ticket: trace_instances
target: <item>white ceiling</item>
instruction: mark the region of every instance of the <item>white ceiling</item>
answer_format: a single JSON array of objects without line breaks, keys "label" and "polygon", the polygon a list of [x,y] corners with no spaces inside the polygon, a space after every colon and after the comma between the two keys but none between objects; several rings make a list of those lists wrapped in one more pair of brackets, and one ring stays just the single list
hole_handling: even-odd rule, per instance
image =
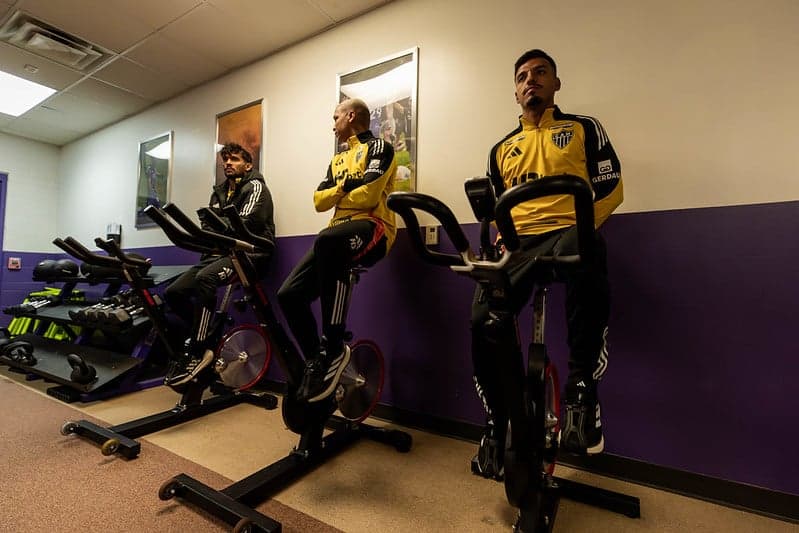
[{"label": "white ceiling", "polygon": [[110,51],[110,59],[96,67],[83,71],[37,55],[7,42],[0,42],[0,70],[57,89],[56,93],[38,106],[17,118],[0,113],[0,131],[61,146],[199,85],[385,4],[392,0],[0,0],[0,27],[19,11],[73,36]]}]

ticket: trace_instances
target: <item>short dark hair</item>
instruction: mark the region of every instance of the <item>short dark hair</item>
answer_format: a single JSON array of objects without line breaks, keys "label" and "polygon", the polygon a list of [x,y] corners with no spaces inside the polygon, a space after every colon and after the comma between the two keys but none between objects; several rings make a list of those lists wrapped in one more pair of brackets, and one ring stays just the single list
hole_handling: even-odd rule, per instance
[{"label": "short dark hair", "polygon": [[236,143],[231,142],[226,144],[222,147],[220,151],[220,156],[224,159],[225,155],[237,154],[241,155],[242,159],[248,163],[252,163],[253,161],[252,155],[244,148],[240,145]]},{"label": "short dark hair", "polygon": [[548,54],[542,50],[538,49],[533,49],[526,52],[520,56],[515,63],[514,78],[520,67],[531,59],[542,58],[548,61],[551,65],[553,69],[553,73],[557,76],[557,67],[553,58]]}]

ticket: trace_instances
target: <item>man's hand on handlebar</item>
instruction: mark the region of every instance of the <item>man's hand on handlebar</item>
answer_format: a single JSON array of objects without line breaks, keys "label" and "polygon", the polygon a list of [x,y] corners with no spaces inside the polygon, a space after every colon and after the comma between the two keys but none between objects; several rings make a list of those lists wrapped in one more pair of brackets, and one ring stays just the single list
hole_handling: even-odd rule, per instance
[{"label": "man's hand on handlebar", "polygon": [[202,229],[209,230],[218,233],[229,235],[233,233],[231,225],[224,216],[218,214],[218,220],[211,220],[212,217],[204,210],[198,210],[198,216],[200,220]]}]

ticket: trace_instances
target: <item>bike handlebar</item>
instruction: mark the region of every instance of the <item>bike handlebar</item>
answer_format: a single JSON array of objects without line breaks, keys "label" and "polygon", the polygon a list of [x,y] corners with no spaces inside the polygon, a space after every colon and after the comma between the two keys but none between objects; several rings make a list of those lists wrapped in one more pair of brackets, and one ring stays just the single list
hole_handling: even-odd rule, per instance
[{"label": "bike handlebar", "polygon": [[254,251],[254,246],[229,236],[224,235],[206,230],[198,226],[184,213],[178,208],[176,204],[168,203],[162,209],[173,218],[188,234],[211,243],[216,247],[228,250],[236,250],[241,249],[248,252]]},{"label": "bike handlebar", "polygon": [[589,259],[593,254],[594,230],[593,192],[589,184],[584,180],[576,176],[564,174],[557,176],[549,176],[521,184],[506,191],[499,198],[496,205],[496,223],[506,249],[512,252],[518,249],[520,243],[517,231],[511,216],[511,210],[520,203],[537,198],[556,195],[572,195],[574,200],[577,228],[579,257],[569,256],[553,258],[555,262],[574,262],[583,259]]},{"label": "bike handlebar", "polygon": [[222,254],[223,252],[205,242],[201,241],[195,237],[184,232],[174,224],[160,208],[150,205],[143,210],[164,232],[171,241],[176,245],[181,248],[205,254]]},{"label": "bike handlebar", "polygon": [[116,257],[106,256],[92,252],[81,243],[69,235],[63,240],[59,238],[54,239],[53,244],[61,248],[71,255],[89,264],[114,268],[121,269],[123,265],[122,261]]},{"label": "bike handlebar", "polygon": [[151,260],[132,256],[124,252],[116,241],[112,239],[105,240],[99,237],[95,239],[95,244],[101,249],[119,259],[124,265],[136,268],[143,274],[152,266]]},{"label": "bike handlebar", "polygon": [[[60,248],[73,257],[79,259],[85,263],[98,264],[119,268],[120,264],[119,260],[112,257],[103,256],[98,254],[93,254],[82,244],[71,237],[67,237],[67,242],[60,238],[53,239],[53,243]],[[109,258],[111,262],[106,262]],[[93,255],[97,255],[96,259]]]},{"label": "bike handlebar", "polygon": [[[234,205],[228,205],[222,210],[239,237],[256,247],[258,252],[271,253],[275,246],[274,242],[264,237],[253,234],[245,225]],[[209,211],[215,218],[216,214],[209,210]],[[220,218],[220,222],[224,223]]]},{"label": "bike handlebar", "polygon": [[[469,251],[470,245],[457,220],[451,210],[439,200],[428,195],[412,192],[394,192],[389,195],[387,202],[388,207],[398,213],[404,220],[411,236],[411,243],[416,250],[423,258],[432,263],[444,266],[466,265],[463,255]],[[431,250],[423,243],[419,221],[413,209],[418,209],[434,216],[442,225],[456,249],[461,255],[438,252]]]},{"label": "bike handlebar", "polygon": [[[424,259],[431,263],[451,267],[457,271],[470,271],[476,267],[494,270],[501,269],[521,244],[511,216],[511,209],[524,201],[546,196],[566,194],[574,197],[577,222],[579,256],[541,257],[541,261],[556,263],[572,263],[592,257],[594,240],[593,193],[586,181],[574,175],[561,175],[541,178],[521,184],[508,190],[500,196],[495,208],[496,223],[501,234],[507,251],[497,260],[479,260],[474,256],[467,238],[451,210],[439,200],[425,194],[408,192],[395,192],[390,194],[387,201],[388,207],[398,213],[405,220],[413,246]],[[423,242],[419,222],[414,209],[426,212],[439,221],[460,255],[432,251]]]}]

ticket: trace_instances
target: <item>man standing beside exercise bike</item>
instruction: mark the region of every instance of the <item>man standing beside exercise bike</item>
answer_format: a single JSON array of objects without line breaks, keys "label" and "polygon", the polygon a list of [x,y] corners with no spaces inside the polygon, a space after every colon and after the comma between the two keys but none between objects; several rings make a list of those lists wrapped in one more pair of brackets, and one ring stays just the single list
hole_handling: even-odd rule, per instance
[{"label": "man standing beside exercise bike", "polygon": [[[584,178],[593,188],[595,224],[598,229],[622,201],[623,193],[619,160],[603,127],[595,118],[564,113],[554,104],[554,96],[561,86],[555,62],[545,51],[535,49],[525,53],[514,63],[515,97],[522,110],[519,126],[499,141],[489,152],[488,173],[498,198],[506,189],[524,182],[546,176],[569,174]],[[566,412],[561,424],[561,446],[572,453],[595,454],[604,450],[597,385],[607,366],[606,338],[610,299],[604,239],[597,232],[596,259],[589,264],[583,264],[566,278],[566,313],[570,353],[569,372],[565,393]],[[475,385],[487,411],[487,423],[477,456],[480,472],[487,477],[503,477],[502,465],[508,416],[503,400],[500,375],[493,359],[503,353],[518,357],[521,372],[522,353],[513,321],[500,321],[503,327],[486,327],[489,312],[486,298],[478,286],[472,307],[472,349]],[[565,195],[531,200],[513,209],[512,216],[521,240],[521,247],[512,257],[508,269],[511,285],[511,312],[517,315],[529,299],[534,288],[533,258],[539,255],[577,254],[576,216],[571,198]]]},{"label": "man standing beside exercise bike", "polygon": [[[386,256],[396,237],[395,214],[386,207],[386,199],[393,190],[397,165],[391,144],[376,138],[370,130],[370,111],[364,102],[358,99],[350,99],[338,104],[333,115],[333,129],[338,142],[349,144],[347,149],[333,156],[325,178],[314,193],[314,206],[320,213],[334,208],[333,216],[328,226],[319,233],[312,247],[293,270],[278,291],[278,300],[288,325],[306,360],[305,373],[297,394],[298,399],[316,403],[332,394],[350,357],[349,349],[344,342],[347,300],[350,289],[349,271],[355,265],[370,266]],[[321,303],[323,336],[320,340],[316,320],[311,309],[311,303],[318,298]]]},{"label": "man standing beside exercise bike", "polygon": [[[165,381],[166,385],[174,386],[186,384],[212,363],[215,346],[210,346],[209,341],[216,305],[218,288],[232,283],[235,277],[232,261],[228,255],[204,255],[199,263],[182,274],[166,290],[164,296],[172,311],[187,323],[192,324],[192,336],[187,340],[182,360],[171,362]],[[229,143],[223,146],[219,153],[226,180],[213,188],[209,204],[210,209],[228,224],[228,229],[221,230],[201,219],[202,228],[234,236],[233,230],[222,211],[228,205],[235,206],[245,226],[254,234],[275,242],[275,227],[273,219],[273,205],[270,192],[261,173],[253,167],[251,154],[239,144]],[[271,253],[252,254],[252,258],[259,272],[266,272]]]}]

